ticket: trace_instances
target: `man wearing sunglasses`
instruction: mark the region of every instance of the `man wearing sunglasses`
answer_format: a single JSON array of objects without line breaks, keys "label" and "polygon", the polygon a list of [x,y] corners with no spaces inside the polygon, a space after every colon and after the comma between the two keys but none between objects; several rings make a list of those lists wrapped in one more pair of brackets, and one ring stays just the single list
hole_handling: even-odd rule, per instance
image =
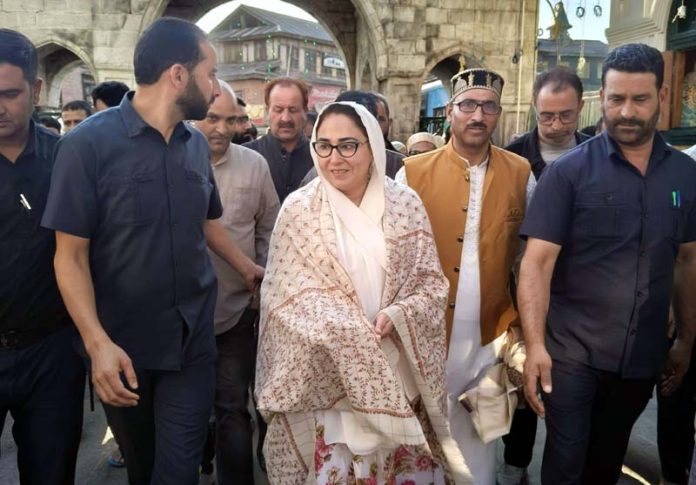
[{"label": "man wearing sunglasses", "polygon": [[485,373],[495,365],[510,325],[519,325],[519,320],[510,295],[508,282],[519,248],[518,232],[535,182],[528,160],[492,145],[491,138],[501,114],[501,97],[504,81],[496,72],[477,68],[462,71],[452,79],[452,97],[445,110],[452,129],[450,141],[441,148],[405,159],[405,167],[397,175],[396,180],[406,183],[416,191],[424,203],[430,220],[442,267],[450,285],[446,315],[448,354],[446,365],[449,420],[452,434],[461,450],[477,484],[494,485],[496,462],[495,441],[484,443],[476,432],[470,412],[458,401],[462,394],[478,386]]},{"label": "man wearing sunglasses", "polygon": [[545,168],[566,152],[591,137],[577,130],[578,119],[583,107],[583,85],[577,74],[563,67],[557,67],[540,75],[536,78],[533,88],[533,98],[537,127],[509,144],[506,149],[527,158],[531,164],[533,172],[537,180]]}]

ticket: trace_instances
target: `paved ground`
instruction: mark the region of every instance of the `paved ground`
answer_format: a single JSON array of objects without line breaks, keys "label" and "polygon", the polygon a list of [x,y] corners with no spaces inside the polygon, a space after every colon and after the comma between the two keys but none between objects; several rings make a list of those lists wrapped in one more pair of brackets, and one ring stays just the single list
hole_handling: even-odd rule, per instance
[{"label": "paved ground", "polygon": [[[81,446],[79,452],[76,485],[127,485],[126,473],[124,469],[114,469],[108,466],[106,459],[115,447],[113,439],[107,429],[102,409],[98,406],[95,412],[88,411],[88,402],[85,401],[85,419]],[[624,474],[618,484],[624,485],[633,484],[659,484],[659,465],[655,441],[656,431],[656,401],[652,399],[643,415],[635,426],[625,461]],[[11,434],[12,419],[8,416],[0,442],[0,484],[7,485],[19,484],[18,476],[15,463],[16,459],[16,450]],[[530,470],[531,484],[538,484],[541,456],[545,433],[542,425],[538,434],[535,449],[535,458]],[[259,471],[257,485],[266,485]]]}]

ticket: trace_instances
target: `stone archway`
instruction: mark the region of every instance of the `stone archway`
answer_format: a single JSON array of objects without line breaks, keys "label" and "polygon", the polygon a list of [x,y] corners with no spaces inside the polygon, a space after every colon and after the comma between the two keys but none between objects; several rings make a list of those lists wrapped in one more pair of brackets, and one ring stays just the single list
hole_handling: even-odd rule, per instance
[{"label": "stone archway", "polygon": [[39,59],[39,75],[43,81],[42,91],[39,104],[45,107],[54,109],[59,107],[61,103],[60,95],[63,82],[68,74],[81,66],[85,67],[96,80],[96,71],[91,60],[79,46],[61,39],[52,38],[37,45],[37,51]]},{"label": "stone archway", "polygon": [[[357,33],[362,32],[368,36],[367,45],[373,50],[367,54],[369,58],[377,61],[377,78],[386,71],[386,48],[384,32],[373,3],[369,0],[284,0],[288,3],[301,8],[316,18],[329,34],[338,48],[345,62],[347,79],[349,88],[356,87],[361,71],[359,63]],[[208,11],[224,3],[229,0],[210,0],[197,2],[190,0],[150,0],[142,16],[140,27],[141,32],[156,19],[162,16],[173,16],[195,21]],[[379,59],[384,60],[384,65],[380,65]],[[360,58],[366,53],[362,52]]]}]

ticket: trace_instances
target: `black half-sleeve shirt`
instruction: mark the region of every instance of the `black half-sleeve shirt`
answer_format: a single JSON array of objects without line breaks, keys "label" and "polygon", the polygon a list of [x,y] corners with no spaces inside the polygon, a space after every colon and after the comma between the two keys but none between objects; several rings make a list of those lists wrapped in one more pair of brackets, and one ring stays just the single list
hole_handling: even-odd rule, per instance
[{"label": "black half-sleeve shirt", "polygon": [[652,378],[658,376],[664,363],[667,347],[666,329],[672,289],[674,263],[680,244],[696,240],[696,163],[688,156],[668,146],[660,135],[656,133],[646,175],[642,174],[626,160],[613,140],[605,133],[573,149],[547,168],[538,183],[521,229],[521,235],[551,242],[562,246],[552,277],[546,337],[547,346],[553,359],[578,362],[599,369],[619,373],[625,378]]},{"label": "black half-sleeve shirt", "polygon": [[[53,152],[59,137],[30,120],[29,135],[26,146],[14,163],[0,155],[0,332],[45,332],[70,322],[56,284],[53,263],[55,251],[55,236],[52,230],[41,227],[40,223],[48,194],[53,162]],[[27,204],[23,205],[21,195]]]},{"label": "black half-sleeve shirt", "polygon": [[188,335],[191,345],[200,345],[199,351],[214,350],[213,324],[216,278],[207,253],[204,227],[206,220],[221,217],[222,209],[211,167],[207,141],[201,133],[179,122],[168,142],[140,117],[131,105],[132,93],[125,97],[119,107],[105,111],[87,119],[62,139],[58,144],[49,197],[42,224],[46,227],[90,240],[90,265],[99,319],[112,340],[126,351],[138,368],[173,370],[181,368],[183,353],[182,344]]}]

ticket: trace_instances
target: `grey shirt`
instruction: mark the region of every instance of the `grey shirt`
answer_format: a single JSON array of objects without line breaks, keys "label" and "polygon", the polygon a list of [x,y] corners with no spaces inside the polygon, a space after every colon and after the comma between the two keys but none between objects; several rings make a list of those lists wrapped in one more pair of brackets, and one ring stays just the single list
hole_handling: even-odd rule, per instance
[{"label": "grey shirt", "polygon": [[[279,209],[279,202],[268,165],[264,157],[255,151],[238,145],[231,144],[224,156],[213,167],[213,173],[219,190],[223,208],[222,225],[235,243],[246,255],[263,267],[266,262],[270,238]],[[252,295],[247,289],[240,275],[223,260],[211,251],[209,251],[213,265],[218,277],[218,292],[214,319],[216,336],[236,326],[244,310],[248,305]]]}]

